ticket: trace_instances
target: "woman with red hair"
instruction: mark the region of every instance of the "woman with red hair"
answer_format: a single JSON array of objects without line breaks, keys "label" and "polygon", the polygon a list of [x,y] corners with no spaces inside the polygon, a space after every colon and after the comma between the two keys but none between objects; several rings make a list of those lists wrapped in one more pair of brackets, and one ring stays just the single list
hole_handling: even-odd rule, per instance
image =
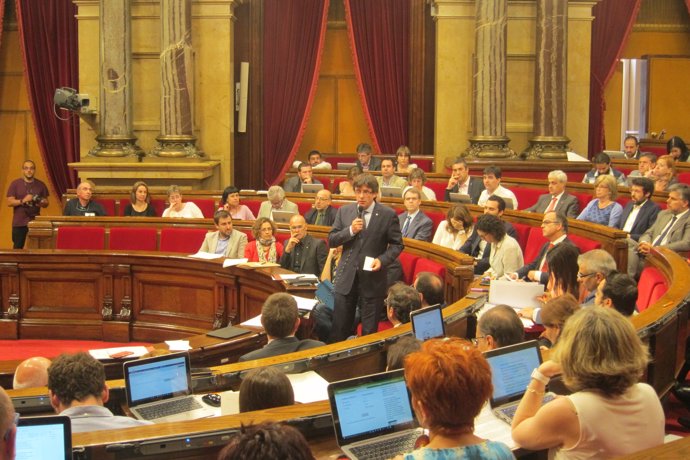
[{"label": "woman with red hair", "polygon": [[411,393],[414,411],[420,424],[429,431],[429,443],[424,447],[398,457],[405,460],[420,459],[426,460],[455,458],[460,459],[514,459],[513,454],[505,444],[482,439],[474,434],[474,421],[493,391],[490,367],[483,355],[468,342],[457,338],[437,339],[425,341],[420,351],[412,353],[405,359],[405,378]]}]

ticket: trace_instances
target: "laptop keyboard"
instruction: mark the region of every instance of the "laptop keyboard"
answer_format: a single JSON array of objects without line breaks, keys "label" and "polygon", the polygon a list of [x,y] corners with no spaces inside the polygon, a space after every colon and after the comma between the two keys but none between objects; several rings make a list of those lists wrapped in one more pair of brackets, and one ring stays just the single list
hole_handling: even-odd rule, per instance
[{"label": "laptop keyboard", "polygon": [[192,397],[188,397],[162,402],[149,406],[139,407],[137,410],[141,417],[146,420],[152,420],[177,414],[203,408],[201,404]]},{"label": "laptop keyboard", "polygon": [[[520,403],[518,402],[514,404],[509,406],[499,408],[498,411],[500,412],[511,421],[513,420],[516,411]],[[555,395],[551,393],[547,393],[543,398],[542,405],[554,399]]]},{"label": "laptop keyboard", "polygon": [[418,437],[419,433],[415,433],[397,437],[389,438],[359,446],[350,447],[350,451],[360,460],[368,460],[389,459],[399,454],[413,450],[416,441]]}]

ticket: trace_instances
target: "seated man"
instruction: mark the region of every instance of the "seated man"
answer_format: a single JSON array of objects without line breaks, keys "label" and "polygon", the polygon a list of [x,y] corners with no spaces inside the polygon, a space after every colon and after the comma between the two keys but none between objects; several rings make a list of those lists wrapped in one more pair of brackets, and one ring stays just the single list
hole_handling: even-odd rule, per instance
[{"label": "seated man", "polygon": [[17,367],[14,374],[13,385],[13,390],[48,386],[48,374],[47,370],[51,363],[49,359],[42,357],[31,357],[21,362]]},{"label": "seated man", "polygon": [[337,210],[331,206],[332,198],[331,191],[324,189],[317,192],[315,197],[314,208],[307,212],[304,217],[307,223],[310,224],[324,226],[332,226]]},{"label": "seated man", "polygon": [[611,167],[611,159],[606,153],[600,152],[591,160],[594,164],[594,168],[585,174],[582,183],[594,184],[598,176],[606,174],[613,175],[618,185],[626,185],[626,177],[622,172]]},{"label": "seated man", "polygon": [[625,158],[629,160],[638,159],[641,157],[641,153],[639,150],[639,142],[636,136],[632,135],[628,135],[624,140],[624,150]]},{"label": "seated man", "polygon": [[321,154],[318,150],[313,150],[309,152],[308,161],[312,168],[313,169],[332,169],[332,165],[328,162],[324,161]]},{"label": "seated man", "polygon": [[[617,265],[611,254],[602,249],[595,249],[582,254],[578,258],[578,270],[577,279],[580,284],[580,290],[581,306],[594,306],[596,291],[600,282],[617,269]],[[539,318],[534,317],[535,322],[540,323]]]},{"label": "seated man", "polygon": [[420,296],[422,308],[439,305],[445,306],[446,302],[445,303],[444,280],[438,275],[431,272],[419,272],[416,277],[413,283],[413,286]]},{"label": "seated man", "polygon": [[104,216],[107,214],[101,204],[91,200],[92,195],[96,186],[90,181],[82,181],[78,186],[76,190],[77,198],[70,199],[66,204],[62,214],[65,216]]},{"label": "seated man", "polygon": [[525,210],[530,212],[545,213],[551,211],[555,211],[568,217],[575,218],[579,215],[579,203],[576,197],[570,194],[565,191],[568,179],[566,174],[560,170],[555,170],[548,173],[548,187],[549,193],[540,196],[535,204]]},{"label": "seated man", "polygon": [[460,157],[455,160],[451,168],[451,176],[448,182],[445,193],[445,201],[450,201],[450,193],[458,193],[470,196],[472,204],[477,204],[482,192],[485,188],[482,180],[469,175],[469,169],[466,160]]},{"label": "seated man", "polygon": [[554,211],[551,211],[544,214],[542,221],[542,232],[547,241],[541,248],[537,256],[534,260],[520,268],[515,274],[511,274],[512,279],[524,279],[530,281],[535,281],[540,283],[546,285],[549,279],[549,272],[546,263],[546,254],[555,246],[562,243],[575,245],[567,237],[568,225],[568,221],[566,217]]},{"label": "seated man", "polygon": [[393,327],[397,327],[410,322],[410,313],[421,308],[421,300],[419,294],[414,288],[399,282],[389,287],[386,304],[386,308],[388,320],[392,323]]},{"label": "seated man", "polygon": [[499,218],[504,225],[507,234],[517,240],[518,237],[517,232],[513,225],[509,222],[503,220],[504,212],[506,208],[506,201],[501,197],[497,195],[491,195],[486,201],[484,205],[484,214],[489,214]]},{"label": "seated man", "polygon": [[[628,233],[628,247],[629,251],[635,250],[640,237],[654,224],[660,210],[659,206],[651,200],[652,195],[654,191],[654,183],[651,179],[644,177],[633,177],[630,189],[631,201],[629,201],[623,209],[619,228]],[[628,275],[635,276],[634,272]]]},{"label": "seated man", "polygon": [[414,352],[419,351],[423,342],[411,335],[406,335],[399,338],[395,343],[388,347],[387,354],[387,362],[386,371],[389,371],[399,369],[403,369],[404,360],[407,355]]},{"label": "seated man", "polygon": [[297,176],[289,178],[286,180],[283,187],[286,192],[302,193],[302,184],[321,184],[321,182],[313,178],[312,166],[306,162],[299,163]]},{"label": "seated man", "polygon": [[291,202],[285,198],[285,192],[281,186],[271,186],[268,190],[267,195],[268,201],[262,202],[259,212],[258,217],[266,217],[273,220],[273,211],[282,211],[291,212],[297,214],[298,212],[298,208],[297,204]]},{"label": "seated man", "polygon": [[497,166],[487,166],[483,172],[483,181],[485,189],[481,194],[477,204],[480,206],[484,206],[487,200],[493,195],[499,196],[506,200],[512,200],[512,209],[517,210],[518,208],[518,201],[514,193],[501,185],[502,169]]},{"label": "seated man", "polygon": [[628,318],[632,317],[637,311],[637,303],[638,293],[637,282],[629,275],[617,272],[612,272],[604,279],[599,284],[595,298],[595,305],[600,307],[609,308],[613,308]]},{"label": "seated man", "polygon": [[328,253],[325,242],[308,234],[308,226],[304,218],[301,215],[297,214],[290,219],[290,227],[291,237],[285,244],[283,254],[280,259],[280,266],[296,273],[311,274],[320,277],[322,273]]},{"label": "seated man", "polygon": [[638,177],[652,178],[652,172],[656,165],[657,161],[657,156],[653,153],[643,153],[639,156],[638,163],[638,169],[631,171],[627,179],[628,186],[632,185],[632,179]]},{"label": "seated man", "polygon": [[153,424],[149,421],[143,421],[123,416],[116,416],[108,409],[102,406],[109,400],[109,389],[106,384],[104,365],[87,353],[82,352],[74,354],[62,354],[56,358],[48,369],[48,385],[50,402],[56,413],[71,417],[72,433],[86,432],[116,429]]},{"label": "seated man", "polygon": [[404,179],[394,174],[395,170],[393,159],[389,158],[385,158],[381,160],[381,176],[376,178],[379,184],[379,189],[384,186],[389,187],[397,187],[401,189],[405,188],[408,184],[407,180]]},{"label": "seated man", "polygon": [[199,251],[204,252],[221,255],[225,257],[234,259],[243,258],[248,240],[246,235],[242,232],[233,229],[232,218],[228,212],[224,210],[218,210],[214,215],[214,220],[217,231],[208,233],[205,238]]},{"label": "seated man", "polygon": [[628,257],[628,274],[634,273],[637,277],[643,268],[642,260],[650,251],[652,247],[664,247],[677,252],[690,251],[690,214],[689,210],[690,204],[690,187],[686,184],[673,184],[668,190],[667,209],[660,212],[655,222],[639,239],[639,245],[636,249],[633,245],[629,248]]},{"label": "seated man", "polygon": [[15,460],[17,424],[15,409],[9,396],[4,389],[0,386],[0,435],[0,460]]},{"label": "seated man", "polygon": [[524,327],[522,322],[514,309],[506,305],[497,305],[482,314],[478,324],[476,337],[473,341],[478,348],[482,352],[519,343],[524,341]]},{"label": "seated man", "polygon": [[243,355],[239,358],[239,362],[276,356],[301,350],[309,349],[324,345],[325,343],[309,339],[300,340],[294,336],[300,324],[297,303],[293,297],[285,293],[274,293],[267,298],[263,305],[261,313],[261,323],[267,335],[268,343],[262,348]]},{"label": "seated man", "polygon": [[416,188],[409,188],[405,193],[403,199],[403,203],[406,210],[398,216],[403,237],[417,240],[430,242],[432,237],[433,229],[433,222],[424,212],[420,210],[421,202],[421,193]]},{"label": "seated man", "polygon": [[373,150],[370,144],[366,143],[361,143],[356,147],[357,159],[356,164],[361,170],[365,172],[372,171],[381,171],[381,162],[378,158],[372,157]]}]

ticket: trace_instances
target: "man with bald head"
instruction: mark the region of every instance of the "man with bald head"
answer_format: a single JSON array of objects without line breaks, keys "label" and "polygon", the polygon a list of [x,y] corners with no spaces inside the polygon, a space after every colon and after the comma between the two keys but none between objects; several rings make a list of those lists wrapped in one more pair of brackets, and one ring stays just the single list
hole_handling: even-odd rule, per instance
[{"label": "man with bald head", "polygon": [[497,305],[484,313],[481,317],[477,326],[477,334],[474,340],[479,350],[483,352],[494,349],[516,344],[524,341],[524,327],[520,319],[514,309],[506,305]]},{"label": "man with bald head", "polygon": [[84,216],[88,217],[97,216],[106,216],[106,213],[101,204],[92,200],[92,195],[95,189],[95,185],[90,181],[82,181],[78,186],[76,192],[77,198],[70,199],[66,204],[62,214],[65,216]]},{"label": "man with bald head", "polygon": [[10,398],[2,387],[0,387],[0,460],[14,460],[15,456],[16,435],[17,431],[15,415],[15,411]]},{"label": "man with bald head", "polygon": [[289,223],[291,236],[284,244],[284,252],[280,259],[280,266],[296,273],[312,274],[320,278],[326,260],[328,251],[324,241],[313,237],[307,233],[308,227],[306,220],[303,216],[297,214],[292,216]]},{"label": "man with bald head", "polygon": [[25,360],[18,365],[15,371],[13,383],[13,390],[47,386],[48,380],[48,374],[47,370],[51,363],[49,359],[42,357],[33,357]]},{"label": "man with bald head", "polygon": [[318,191],[315,197],[314,207],[309,211],[304,216],[307,223],[311,225],[332,226],[337,210],[331,206],[332,196],[330,190],[323,189]]}]

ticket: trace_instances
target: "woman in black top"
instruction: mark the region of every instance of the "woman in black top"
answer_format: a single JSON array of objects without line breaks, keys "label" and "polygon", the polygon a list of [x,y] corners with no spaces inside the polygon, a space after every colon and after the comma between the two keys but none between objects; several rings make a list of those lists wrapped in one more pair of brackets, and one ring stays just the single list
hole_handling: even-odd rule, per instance
[{"label": "woman in black top", "polygon": [[145,182],[139,181],[133,185],[130,196],[130,203],[125,208],[123,215],[133,217],[156,217],[157,215],[156,211],[150,203],[150,197],[148,188]]}]

